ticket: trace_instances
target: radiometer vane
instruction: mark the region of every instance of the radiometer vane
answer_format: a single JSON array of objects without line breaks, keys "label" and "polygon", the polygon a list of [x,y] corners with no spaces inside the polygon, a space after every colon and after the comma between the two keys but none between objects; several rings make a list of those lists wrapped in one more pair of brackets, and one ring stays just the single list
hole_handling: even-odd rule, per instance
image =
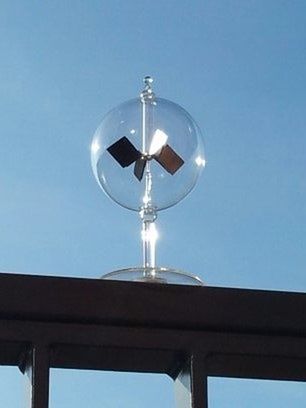
[{"label": "radiometer vane", "polygon": [[161,147],[158,152],[152,155],[144,154],[137,150],[131,142],[124,136],[106,149],[118,163],[124,168],[129,166],[135,162],[134,170],[134,174],[139,181],[142,180],[145,168],[148,161],[154,159],[170,174],[174,175],[184,163],[184,160],[167,144]]}]

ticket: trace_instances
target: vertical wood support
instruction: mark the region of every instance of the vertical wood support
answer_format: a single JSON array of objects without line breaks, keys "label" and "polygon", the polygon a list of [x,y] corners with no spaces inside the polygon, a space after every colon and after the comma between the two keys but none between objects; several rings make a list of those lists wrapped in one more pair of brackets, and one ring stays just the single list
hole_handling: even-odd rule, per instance
[{"label": "vertical wood support", "polygon": [[30,352],[25,371],[30,381],[30,399],[29,408],[48,408],[49,398],[49,348],[45,345],[36,344]]},{"label": "vertical wood support", "polygon": [[203,356],[192,355],[190,359],[185,366],[181,371],[177,377],[174,384],[176,404],[176,408],[208,408],[207,383],[207,378],[204,370],[203,363]]}]

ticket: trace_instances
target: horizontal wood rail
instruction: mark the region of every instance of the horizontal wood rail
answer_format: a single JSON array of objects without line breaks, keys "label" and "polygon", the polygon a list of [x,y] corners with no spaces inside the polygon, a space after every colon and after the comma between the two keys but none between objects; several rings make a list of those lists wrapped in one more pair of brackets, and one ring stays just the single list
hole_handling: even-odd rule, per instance
[{"label": "horizontal wood rail", "polygon": [[306,381],[305,365],[306,361],[306,294],[255,290],[106,281],[95,279],[85,279],[7,274],[0,274],[0,364],[19,366],[22,371],[28,373],[32,383],[32,408],[48,408],[49,367],[167,373],[174,379],[178,408],[207,408],[206,381],[207,375],[296,380]]}]

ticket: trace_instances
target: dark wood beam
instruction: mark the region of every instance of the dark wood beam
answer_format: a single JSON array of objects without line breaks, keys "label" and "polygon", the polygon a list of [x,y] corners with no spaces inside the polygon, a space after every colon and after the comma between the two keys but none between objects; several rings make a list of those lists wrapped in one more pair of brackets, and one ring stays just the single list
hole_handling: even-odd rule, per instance
[{"label": "dark wood beam", "polygon": [[306,335],[305,315],[306,305],[306,295],[299,293],[208,287],[199,287],[175,285],[155,285],[140,283],[107,281],[101,280],[19,275],[15,274],[0,274],[0,319],[93,324],[136,326],[155,328],[165,328],[243,333],[269,334],[302,336]]},{"label": "dark wood beam", "polygon": [[[0,274],[0,363],[18,365],[24,372],[28,355],[37,356],[37,364],[33,366],[38,374],[35,378],[44,388],[43,401],[47,398],[48,367],[166,373],[176,380],[179,396],[182,389],[189,390],[182,400],[192,404],[192,398],[196,398],[201,407],[204,403],[200,391],[191,391],[204,387],[206,375],[299,380],[305,381],[306,347],[306,324],[304,318],[306,307],[306,294],[267,291],[167,285],[154,285],[142,283],[120,282],[86,279]],[[44,373],[40,383],[40,372]]]}]

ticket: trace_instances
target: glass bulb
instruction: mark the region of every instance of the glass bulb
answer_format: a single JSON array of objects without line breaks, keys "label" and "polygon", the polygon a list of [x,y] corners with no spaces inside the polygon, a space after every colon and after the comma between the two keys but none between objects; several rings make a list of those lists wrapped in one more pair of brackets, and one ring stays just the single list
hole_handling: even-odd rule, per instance
[{"label": "glass bulb", "polygon": [[[128,101],[111,110],[104,118],[94,135],[91,147],[91,159],[93,171],[98,183],[102,189],[109,197],[122,206],[131,210],[140,211],[144,206],[149,206],[157,211],[171,207],[183,199],[194,187],[205,163],[202,139],[200,129],[190,115],[180,106],[168,100],[151,96],[145,101],[140,97]],[[138,172],[134,169],[138,166]]]}]

